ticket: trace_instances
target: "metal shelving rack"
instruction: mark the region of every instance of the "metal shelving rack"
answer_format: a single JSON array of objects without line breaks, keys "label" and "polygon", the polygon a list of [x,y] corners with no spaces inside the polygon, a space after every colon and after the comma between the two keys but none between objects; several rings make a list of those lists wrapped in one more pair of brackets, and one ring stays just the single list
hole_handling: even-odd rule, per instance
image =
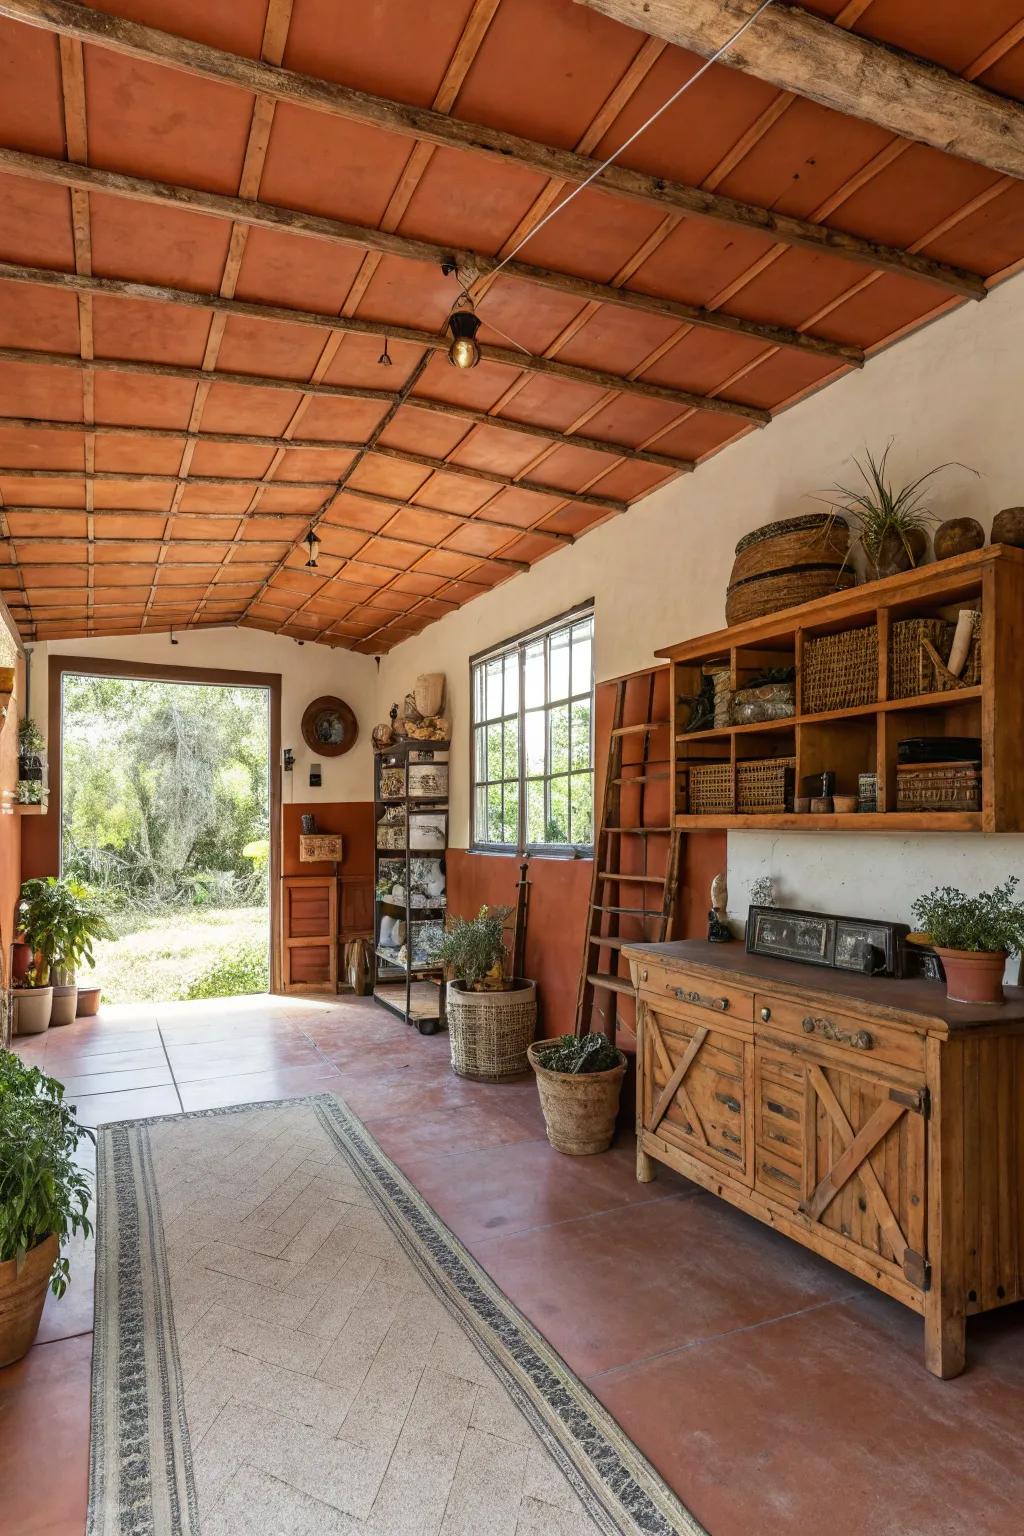
[{"label": "metal shelving rack", "polygon": [[[404,740],[374,752],[375,863],[374,868],[374,999],[405,1022],[416,1026],[421,1034],[433,1034],[444,1020],[444,979],[441,964],[414,965],[414,924],[432,920],[443,920],[447,909],[447,889],[434,904],[412,907],[412,859],[438,859],[446,880],[445,857],[448,835],[448,794],[410,794],[410,767],[443,767],[446,775],[450,772],[450,743]],[[443,816],[443,844],[440,848],[411,846],[413,819],[417,812],[432,812]],[[382,861],[404,863],[404,905],[379,896]],[[400,917],[405,923],[406,964],[402,964],[391,950],[380,946],[381,917]],[[404,845],[394,848],[380,847],[380,824],[387,813],[401,807],[404,812]],[[389,770],[402,773],[403,794],[382,794],[382,775]]]}]

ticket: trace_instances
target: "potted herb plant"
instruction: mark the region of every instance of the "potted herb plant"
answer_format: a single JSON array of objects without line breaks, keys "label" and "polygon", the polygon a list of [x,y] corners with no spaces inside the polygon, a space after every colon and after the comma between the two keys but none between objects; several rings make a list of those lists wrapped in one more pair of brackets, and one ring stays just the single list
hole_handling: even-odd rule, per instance
[{"label": "potted herb plant", "polygon": [[548,1139],[556,1150],[574,1156],[595,1154],[607,1150],[613,1140],[622,1083],[627,1065],[626,1057],[602,1034],[592,1033],[579,1037],[568,1034],[531,1045],[528,1057],[535,1073]]},{"label": "potted herb plant", "polygon": [[32,717],[24,716],[19,724],[19,749],[18,777],[15,794],[17,804],[42,804],[45,791],[45,744],[38,727]]},{"label": "potted herb plant", "polygon": [[69,1283],[69,1261],[60,1251],[68,1236],[80,1231],[88,1237],[93,1228],[87,1214],[91,1189],[85,1170],[74,1161],[75,1148],[83,1137],[94,1139],[94,1133],[78,1125],[73,1106],[64,1103],[62,1085],[36,1068],[24,1065],[12,1052],[0,1051],[0,1368],[24,1357],[36,1336],[48,1286],[60,1298]]},{"label": "potted herb plant", "polygon": [[522,1074],[528,1069],[527,1051],[536,1033],[537,1008],[535,984],[529,980],[506,977],[507,955],[504,940],[504,925],[512,909],[482,907],[474,919],[455,917],[442,937],[440,959],[450,977],[445,994],[452,1067],[458,1075],[484,1081],[499,1081]]},{"label": "potted herb plant", "polygon": [[41,980],[52,985],[52,1008],[49,1022],[54,1025],[69,1024],[76,1015],[78,1000],[77,969],[84,961],[91,965],[93,961],[92,940],[110,935],[110,929],[97,900],[87,887],[73,879],[64,880],[51,876],[25,882],[20,890],[19,919],[24,936],[37,957],[36,970]]},{"label": "potted herb plant", "polygon": [[828,499],[836,511],[852,524],[854,532],[851,548],[859,544],[875,577],[882,578],[916,567],[928,550],[928,529],[939,520],[924,506],[925,486],[933,477],[954,465],[950,463],[938,465],[897,490],[887,476],[887,461],[892,445],[891,439],[880,458],[876,459],[870,450],[865,451],[866,465],[854,458],[854,463],[864,482],[864,489],[836,486]]},{"label": "potted herb plant", "polygon": [[936,888],[913,903],[912,912],[942,960],[950,1000],[970,1003],[993,1004],[1003,1001],[1002,979],[1008,954],[1024,951],[1024,903],[1014,897],[1019,880],[1011,875],[1005,883],[972,897],[951,886]]}]

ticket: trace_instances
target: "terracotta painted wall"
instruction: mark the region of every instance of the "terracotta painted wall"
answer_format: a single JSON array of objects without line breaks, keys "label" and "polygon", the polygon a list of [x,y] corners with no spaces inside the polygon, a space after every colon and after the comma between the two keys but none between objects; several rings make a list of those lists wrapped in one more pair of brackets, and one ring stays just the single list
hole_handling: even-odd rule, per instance
[{"label": "terracotta painted wall", "polygon": [[374,867],[374,821],[372,800],[340,803],[300,802],[283,805],[282,848],[281,868],[283,876],[332,874],[335,865],[326,862],[302,863],[299,857],[299,841],[302,814],[310,813],[316,815],[318,831],[343,836],[343,857],[337,872],[343,876],[372,876]]},{"label": "terracotta painted wall", "polygon": [[18,767],[17,740],[19,704],[24,688],[24,664],[20,659],[16,662],[17,672],[14,698],[0,729],[0,985],[6,985],[9,979],[10,948],[14,935],[14,916],[22,877],[21,862],[21,830],[23,824],[35,818],[21,816],[14,811],[13,804]]}]

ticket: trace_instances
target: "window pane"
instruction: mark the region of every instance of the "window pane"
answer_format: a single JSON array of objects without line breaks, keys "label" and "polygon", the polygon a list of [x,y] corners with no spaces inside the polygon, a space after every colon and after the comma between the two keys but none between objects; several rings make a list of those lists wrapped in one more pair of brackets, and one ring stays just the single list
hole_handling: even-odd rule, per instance
[{"label": "window pane", "polygon": [[503,775],[505,779],[518,781],[519,772],[518,753],[518,721],[514,719],[504,721],[504,752]]},{"label": "window pane", "polygon": [[503,734],[501,722],[486,726],[487,739],[486,762],[486,773],[485,777],[489,780],[500,780],[502,776],[503,744]]},{"label": "window pane", "polygon": [[543,774],[545,766],[545,713],[542,709],[528,712],[525,717],[525,733],[526,775]]},{"label": "window pane", "polygon": [[504,822],[503,841],[507,844],[517,848],[519,837],[518,817],[519,799],[519,790],[518,783],[505,783],[504,810]]},{"label": "window pane", "polygon": [[569,695],[570,637],[569,628],[551,634],[549,653],[549,701],[565,700]]},{"label": "window pane", "polygon": [[578,773],[571,776],[570,784],[571,805],[570,810],[570,826],[571,840],[575,845],[590,844],[593,840],[593,782],[591,773]]},{"label": "window pane", "polygon": [[545,832],[545,842],[556,844],[566,844],[570,841],[569,826],[569,777],[560,777],[549,780],[550,807]]},{"label": "window pane", "polygon": [[487,838],[487,793],[484,786],[478,786],[475,792],[474,803],[474,821],[473,834],[475,842],[485,842]]},{"label": "window pane", "polygon": [[474,722],[482,721],[484,717],[484,666],[478,662],[473,668],[473,716]]},{"label": "window pane", "polygon": [[590,694],[592,683],[592,620],[588,619],[585,623],[574,626],[572,636],[572,695]]},{"label": "window pane", "polygon": [[486,739],[485,727],[479,725],[475,731],[475,756],[474,779],[478,782],[486,780],[487,776]]},{"label": "window pane", "polygon": [[529,643],[526,649],[525,656],[524,704],[527,709],[542,705],[545,701],[544,642],[540,640]]},{"label": "window pane", "polygon": [[502,676],[503,666],[500,656],[486,663],[486,719],[490,721],[501,716],[503,712],[502,705]]},{"label": "window pane", "polygon": [[506,715],[517,712],[518,708],[519,676],[519,653],[517,648],[506,655],[504,662],[504,711]]},{"label": "window pane", "polygon": [[590,731],[590,699],[578,700],[571,705],[571,769],[589,768],[591,764]]},{"label": "window pane", "polygon": [[549,728],[549,773],[565,773],[569,767],[569,710],[566,704],[551,709],[548,714]]},{"label": "window pane", "polygon": [[503,824],[502,787],[499,783],[488,787],[487,794],[488,813],[487,818],[487,842],[501,843],[503,839]]},{"label": "window pane", "polygon": [[545,840],[544,797],[544,780],[531,780],[526,784],[527,806],[527,823],[526,834],[527,842],[531,844],[542,844]]}]

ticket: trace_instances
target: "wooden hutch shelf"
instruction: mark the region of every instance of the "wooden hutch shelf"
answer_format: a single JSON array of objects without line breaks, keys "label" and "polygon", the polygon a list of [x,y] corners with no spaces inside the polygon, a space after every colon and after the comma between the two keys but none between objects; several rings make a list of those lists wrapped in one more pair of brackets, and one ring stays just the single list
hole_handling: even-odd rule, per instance
[{"label": "wooden hutch shelf", "polygon": [[[705,635],[657,652],[672,666],[672,778],[674,789],[674,825],[680,829],[850,830],[999,832],[1024,830],[1024,766],[1021,761],[1021,700],[1024,695],[1024,550],[995,545]],[[877,773],[877,810],[822,815],[784,811],[694,810],[690,804],[690,769],[716,764],[727,770],[734,798],[741,765],[778,758],[791,759],[797,795],[802,779],[829,769],[835,773],[837,794],[857,793],[860,773]],[[893,663],[893,626],[909,619],[953,619],[963,607],[980,610],[980,683],[896,697]],[[978,809],[897,811],[897,745],[909,736],[978,738],[981,743],[981,805]],[[712,662],[728,669],[730,689],[741,688],[766,667],[795,668],[795,713],[787,718],[685,731],[690,702],[699,691],[704,667]],[[806,680],[805,647],[818,638],[850,631],[867,631],[877,625],[877,678],[870,681],[871,699],[838,709],[804,710]]]}]

